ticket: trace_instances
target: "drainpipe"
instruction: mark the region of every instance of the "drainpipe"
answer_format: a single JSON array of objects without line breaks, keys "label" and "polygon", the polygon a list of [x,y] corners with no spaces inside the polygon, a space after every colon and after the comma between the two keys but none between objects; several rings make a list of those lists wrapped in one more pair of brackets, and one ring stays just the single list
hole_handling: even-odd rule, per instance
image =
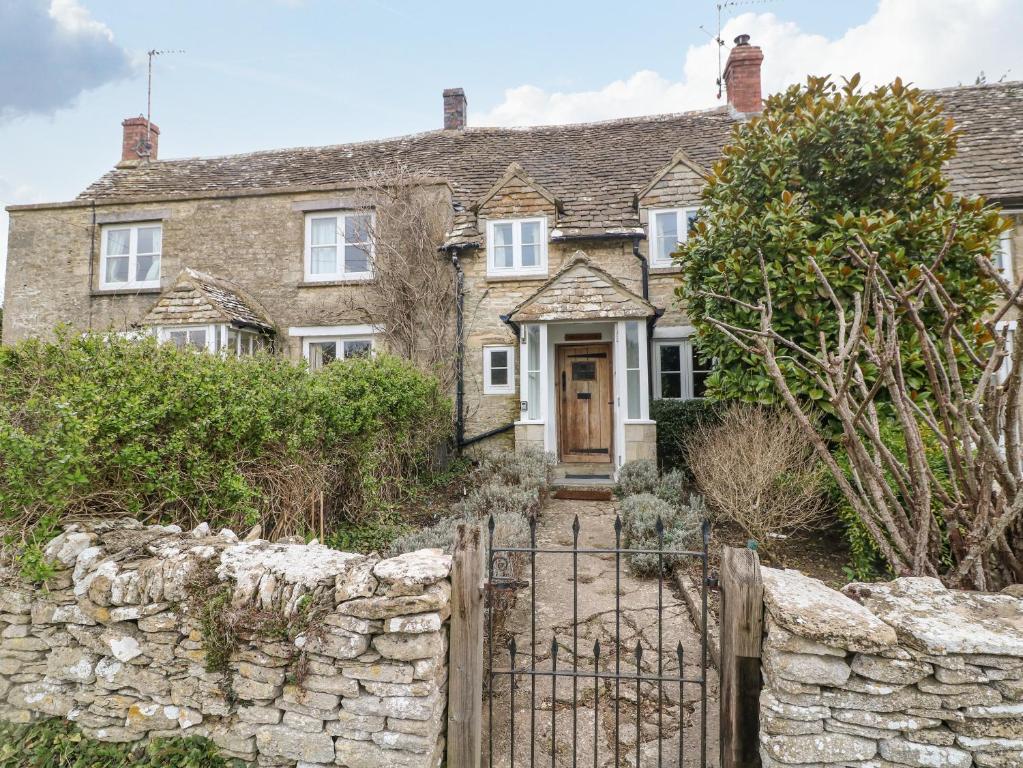
[{"label": "drainpipe", "polygon": [[649,264],[647,259],[641,252],[639,248],[640,237],[634,237],[632,240],[633,254],[640,262],[641,266],[642,280],[642,295],[644,299],[649,300]]},{"label": "drainpipe", "polygon": [[456,296],[456,388],[455,403],[456,411],[455,432],[456,446],[460,452],[463,443],[465,434],[464,408],[464,275],[457,251],[453,248],[449,251],[451,260],[456,276],[455,286]]}]

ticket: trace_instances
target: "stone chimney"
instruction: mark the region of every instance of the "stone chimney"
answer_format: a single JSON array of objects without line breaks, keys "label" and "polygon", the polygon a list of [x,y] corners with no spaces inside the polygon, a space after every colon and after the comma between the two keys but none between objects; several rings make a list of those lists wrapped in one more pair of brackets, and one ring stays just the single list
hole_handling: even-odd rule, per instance
[{"label": "stone chimney", "polygon": [[464,90],[460,88],[451,88],[443,90],[444,117],[444,130],[462,130],[466,127],[467,113],[467,101]]},{"label": "stone chimney", "polygon": [[761,66],[764,56],[760,47],[749,45],[750,35],[743,34],[736,37],[725,67],[723,77],[728,102],[737,112],[745,114],[758,113],[762,112]]},{"label": "stone chimney", "polygon": [[147,160],[156,160],[158,156],[158,142],[160,130],[156,124],[151,124],[144,117],[140,116],[126,119],[122,121],[123,131],[121,164],[131,164]]}]

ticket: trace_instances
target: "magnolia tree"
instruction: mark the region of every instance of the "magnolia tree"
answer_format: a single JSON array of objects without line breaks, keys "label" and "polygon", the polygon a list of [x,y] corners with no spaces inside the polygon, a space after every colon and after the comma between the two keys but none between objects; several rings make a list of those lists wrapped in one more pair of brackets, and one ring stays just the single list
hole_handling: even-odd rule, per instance
[{"label": "magnolia tree", "polygon": [[[683,277],[679,292],[700,332],[700,344],[719,361],[709,389],[718,397],[783,404],[797,419],[858,520],[896,574],[938,575],[952,584],[987,589],[1023,579],[1018,550],[1023,540],[1018,400],[1020,364],[1002,321],[1020,302],[1020,290],[1003,282],[992,265],[992,250],[1008,223],[982,201],[952,196],[941,166],[955,153],[956,135],[936,100],[898,82],[862,95],[854,78],[842,88],[821,78],[768,100],[764,114],[739,130],[707,185],[706,213],[681,255]],[[841,449],[849,461],[836,461],[833,449]]]}]

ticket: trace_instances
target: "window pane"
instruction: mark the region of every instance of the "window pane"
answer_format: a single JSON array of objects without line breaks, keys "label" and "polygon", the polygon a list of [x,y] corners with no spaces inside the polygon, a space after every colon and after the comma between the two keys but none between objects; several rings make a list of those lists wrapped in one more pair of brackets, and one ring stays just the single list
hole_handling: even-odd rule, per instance
[{"label": "window pane", "polygon": [[311,261],[310,268],[311,274],[333,274],[337,273],[337,251],[336,246],[322,246],[311,248]]},{"label": "window pane", "polygon": [[[234,355],[239,354],[239,333],[234,329],[228,327],[227,336],[227,345],[226,350],[227,354]],[[241,352],[241,354],[245,353],[244,347]]]},{"label": "window pane", "polygon": [[626,325],[626,369],[639,369],[639,324],[636,322],[628,322]]},{"label": "window pane", "polygon": [[309,344],[309,365],[312,370],[317,370],[334,361],[337,355],[336,350],[336,343],[331,340],[326,342],[313,342]]},{"label": "window pane", "polygon": [[371,216],[367,215],[349,215],[345,217],[345,241],[348,243],[366,243],[370,241]]},{"label": "window pane", "polygon": [[107,230],[107,246],[106,251],[107,255],[128,255],[130,247],[130,230],[126,229],[120,229],[116,230]]},{"label": "window pane", "polygon": [[532,221],[534,222],[523,222],[521,225],[521,242],[524,246],[528,244],[532,245],[536,245],[540,243],[540,222]]},{"label": "window pane", "polygon": [[157,281],[160,277],[160,254],[153,254],[147,255],[141,254],[137,256],[136,265],[136,281],[143,282]]},{"label": "window pane", "polygon": [[144,227],[138,229],[137,240],[137,252],[141,254],[148,253],[159,253],[161,249],[161,227]]},{"label": "window pane", "polygon": [[492,367],[490,370],[490,384],[493,386],[506,386],[508,383],[508,368],[496,368]]},{"label": "window pane", "polygon": [[345,341],[343,346],[345,358],[365,357],[369,355],[371,350],[371,342],[367,340],[354,340],[352,341]]},{"label": "window pane", "polygon": [[336,243],[337,227],[337,221],[335,217],[328,218],[317,218],[311,220],[311,245],[332,245]]},{"label": "window pane", "polygon": [[627,370],[627,418],[632,419],[638,419],[640,416],[640,370]]},{"label": "window pane", "polygon": [[167,335],[167,339],[179,349],[183,349],[187,341],[187,331],[170,331]]},{"label": "window pane", "polygon": [[206,345],[207,333],[206,329],[195,329],[188,331],[188,344],[197,349],[205,349]]},{"label": "window pane", "polygon": [[706,380],[710,372],[704,371],[702,372],[694,372],[693,377],[693,397],[698,398],[705,397],[706,389]]},{"label": "window pane", "polygon": [[513,242],[513,223],[503,223],[497,224],[493,227],[494,232],[495,246],[511,246]]},{"label": "window pane", "polygon": [[692,231],[699,213],[698,209],[692,209],[685,212],[686,224],[686,233],[687,237]]},{"label": "window pane", "polygon": [[345,273],[363,273],[368,272],[370,268],[369,253],[363,247],[349,245],[345,247]]},{"label": "window pane", "polygon": [[514,266],[513,239],[513,223],[504,223],[493,226],[494,240],[493,246],[494,258],[494,266],[498,268],[511,268]]},{"label": "window pane", "polygon": [[681,374],[674,372],[666,372],[662,371],[660,379],[661,387],[661,398],[681,398]]},{"label": "window pane", "polygon": [[527,344],[527,400],[528,404],[527,417],[531,420],[538,420],[540,416],[540,358],[541,354],[540,343],[540,326],[527,326],[526,334]]},{"label": "window pane", "polygon": [[508,368],[508,350],[490,350],[490,362],[491,368]]},{"label": "window pane", "polygon": [[539,245],[527,245],[523,244],[521,252],[522,256],[521,266],[526,267],[539,266]]},{"label": "window pane", "polygon": [[127,282],[129,277],[129,261],[127,256],[122,257],[110,257],[106,258],[105,277],[105,283],[118,283]]},{"label": "window pane", "polygon": [[677,372],[681,370],[681,357],[680,346],[675,344],[665,344],[659,346],[659,358],[660,368],[662,372]]}]

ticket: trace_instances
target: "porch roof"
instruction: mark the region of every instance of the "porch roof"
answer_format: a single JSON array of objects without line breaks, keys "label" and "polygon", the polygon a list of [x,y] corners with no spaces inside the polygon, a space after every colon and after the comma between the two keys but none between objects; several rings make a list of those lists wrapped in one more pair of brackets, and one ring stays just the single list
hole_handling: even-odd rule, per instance
[{"label": "porch roof", "polygon": [[649,301],[631,291],[609,273],[593,264],[583,252],[578,251],[564,267],[533,294],[512,310],[507,319],[517,323],[568,320],[583,320],[645,318],[655,314],[655,308]]},{"label": "porch roof", "polygon": [[186,267],[177,277],[171,287],[166,290],[140,323],[145,326],[229,323],[237,327],[248,327],[267,332],[272,330],[273,324],[257,302],[243,293],[240,289],[224,280]]}]

